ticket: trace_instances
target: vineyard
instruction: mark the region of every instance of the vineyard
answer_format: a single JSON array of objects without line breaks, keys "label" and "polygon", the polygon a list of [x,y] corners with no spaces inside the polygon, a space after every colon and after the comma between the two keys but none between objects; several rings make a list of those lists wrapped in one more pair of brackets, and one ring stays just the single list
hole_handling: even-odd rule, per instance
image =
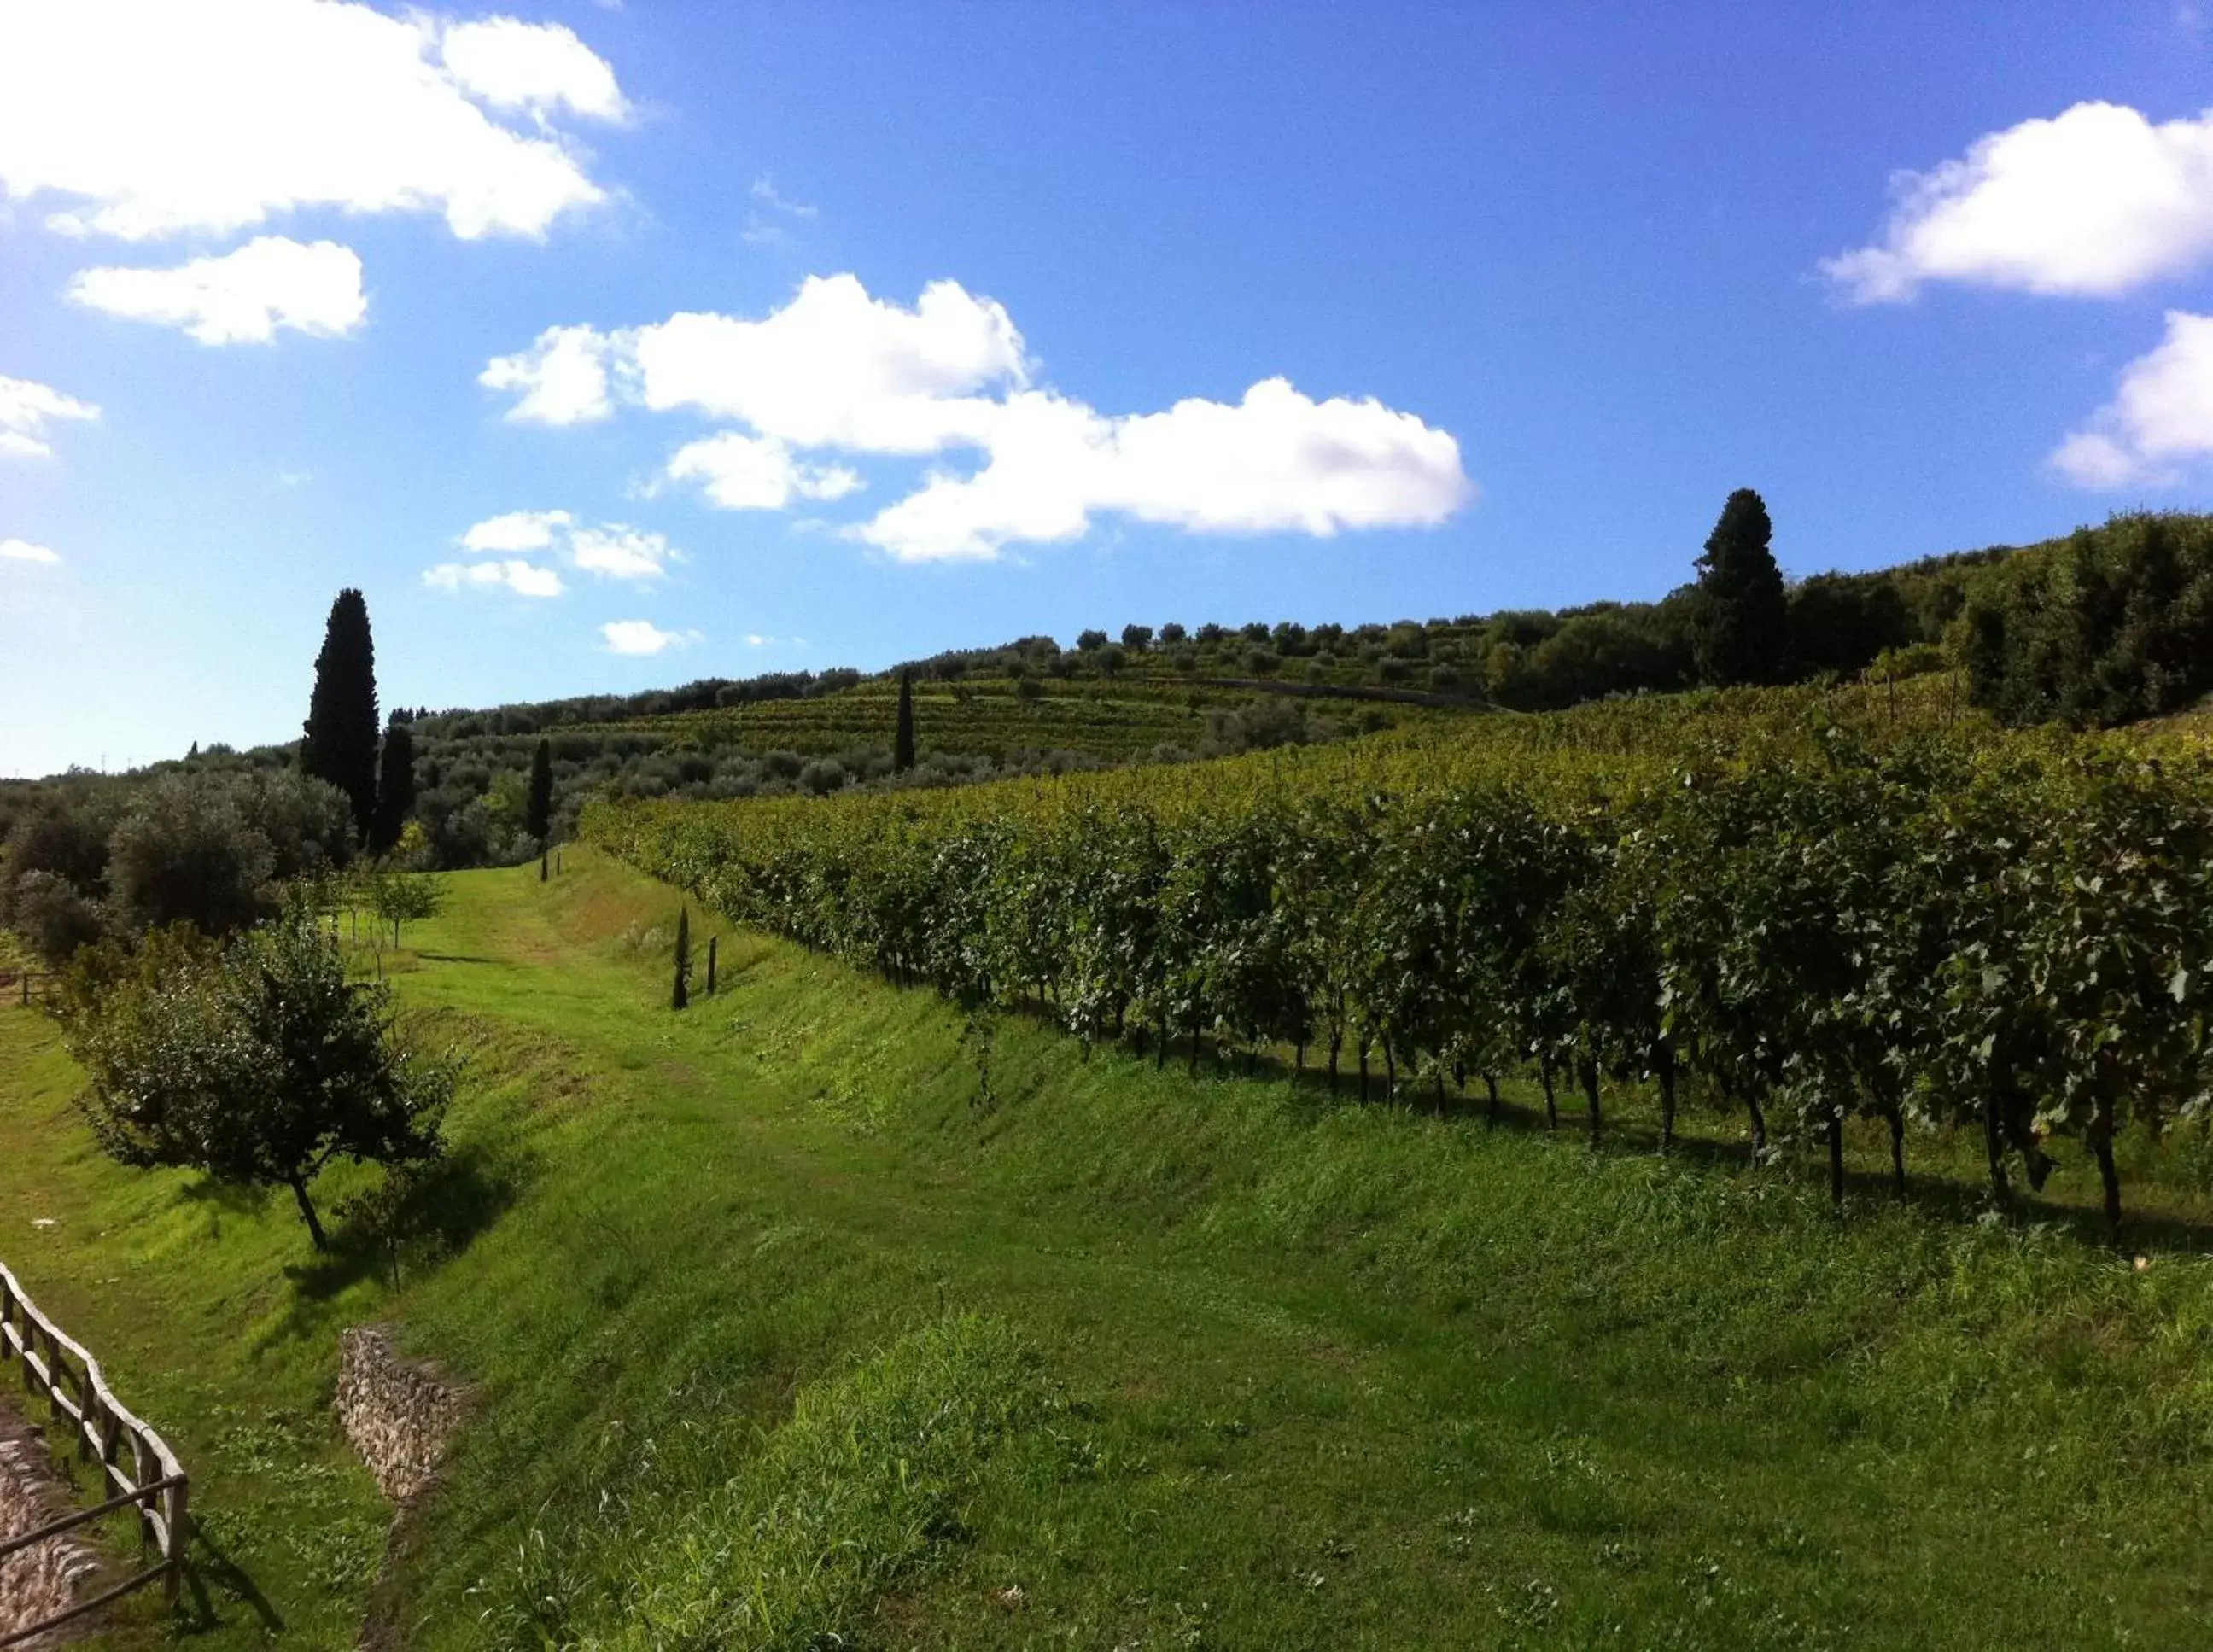
[{"label": "vineyard", "polygon": [[1825,1143],[1840,1199],[1845,1120],[1863,1116],[1887,1129],[1900,1191],[1914,1129],[1978,1131],[1996,1198],[2044,1182],[2054,1140],[2072,1139],[2098,1164],[2110,1223],[2122,1216],[2115,1137],[2199,1116],[2210,1076],[2204,1023],[2213,966],[2213,767],[2190,745],[1999,732],[1954,715],[1942,685],[1928,684],[1902,706],[1878,692],[1767,691],[1594,706],[1555,717],[1502,717],[1171,771],[1137,769],[939,792],[697,805],[606,800],[587,811],[586,835],[729,914],[975,1005],[1027,1003],[1086,1039],[1134,1038],[1158,1061],[1280,1050],[1386,1099],[1446,1091],[1533,1069],[1551,1103],[1575,1095],[1598,1137],[1608,1086],[1649,1083],[1659,1095],[1664,1151],[1685,1082],[1741,1113],[1757,1158],[1791,1138]]},{"label": "vineyard", "polygon": [[[1164,748],[1188,753],[1200,747],[1209,736],[1210,721],[1253,704],[1252,691],[1141,677],[1126,683],[1069,685],[985,679],[954,684],[918,684],[914,693],[918,742],[923,751],[1003,759],[1020,753],[1072,753],[1108,763],[1142,759]],[[828,755],[887,744],[894,714],[898,684],[886,678],[823,697],[763,701],[737,707],[633,720],[622,728],[686,749]],[[1421,707],[1381,702],[1338,701],[1323,707],[1354,732],[1369,732],[1449,715]]]}]

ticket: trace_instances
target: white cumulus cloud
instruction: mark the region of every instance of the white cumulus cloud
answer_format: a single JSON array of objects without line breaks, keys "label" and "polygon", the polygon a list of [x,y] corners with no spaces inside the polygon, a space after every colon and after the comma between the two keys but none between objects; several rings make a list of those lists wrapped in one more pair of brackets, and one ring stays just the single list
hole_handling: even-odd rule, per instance
[{"label": "white cumulus cloud", "polygon": [[34,458],[52,456],[47,426],[53,421],[88,421],[99,418],[99,408],[38,381],[0,375],[0,456]]},{"label": "white cumulus cloud", "polygon": [[552,546],[558,531],[569,527],[574,520],[566,510],[535,511],[523,510],[509,513],[474,524],[461,535],[459,542],[468,551],[481,553],[503,553],[536,552]]},{"label": "white cumulus cloud", "polygon": [[349,247],[327,241],[305,244],[283,237],[265,235],[225,255],[198,258],[172,268],[105,266],[80,271],[70,283],[70,296],[76,302],[121,317],[176,326],[204,345],[271,342],[281,328],[320,337],[340,337],[359,327],[366,314],[360,258]]},{"label": "white cumulus cloud", "polygon": [[60,558],[51,547],[17,538],[0,539],[0,561],[14,561],[45,564],[58,564]]},{"label": "white cumulus cloud", "polygon": [[449,26],[440,41],[442,62],[462,88],[497,109],[521,109],[542,119],[564,106],[573,114],[607,121],[621,121],[629,113],[611,67],[564,26],[527,24],[504,16]]},{"label": "white cumulus cloud", "polygon": [[566,588],[556,570],[520,558],[466,564],[444,564],[426,570],[423,576],[426,585],[454,592],[467,588],[503,588],[527,597],[550,598],[560,596]]},{"label": "white cumulus cloud", "polygon": [[2191,462],[2213,456],[2213,317],[2177,311],[2167,314],[2166,336],[2156,348],[2124,368],[2114,397],[2082,428],[2070,434],[2051,456],[2051,466],[2064,478],[2084,488],[2103,490],[2174,482]]},{"label": "white cumulus cloud", "polygon": [[639,656],[657,655],[673,647],[682,647],[702,639],[697,631],[679,632],[662,630],[644,619],[607,622],[600,628],[607,649],[619,655]]},{"label": "white cumulus cloud", "polygon": [[[669,564],[684,558],[662,534],[620,524],[588,524],[565,509],[512,511],[476,523],[459,536],[458,543],[471,552],[502,556],[537,552],[560,557],[576,570],[604,577],[633,580],[661,578]],[[491,583],[493,575],[469,573],[466,564],[451,564],[430,570],[442,577],[432,582],[448,585],[463,577]],[[558,579],[554,588],[533,594],[559,594]]]},{"label": "white cumulus cloud", "polygon": [[991,402],[976,393],[1026,381],[1022,340],[1004,308],[948,281],[932,283],[911,308],[872,298],[854,276],[809,277],[789,303],[759,320],[709,313],[680,313],[661,323],[612,333],[582,326],[548,328],[527,351],[492,361],[479,377],[486,387],[520,393],[509,418],[559,425],[607,418],[618,396],[657,411],[687,410],[745,422],[762,434],[802,447],[836,446],[864,452],[923,454],[973,439],[991,416]]},{"label": "white cumulus cloud", "polygon": [[1280,377],[1255,384],[1238,404],[1187,399],[1162,413],[1111,418],[1052,395],[1031,392],[1011,399],[985,444],[989,461],[972,477],[940,475],[854,531],[902,561],[993,559],[1009,542],[1062,542],[1088,533],[1095,512],[1117,511],[1144,521],[1215,534],[1295,532],[1326,538],[1347,528],[1434,525],[1445,520],[1471,497],[1454,437],[1371,399],[1313,401]]},{"label": "white cumulus cloud", "polygon": [[1951,281],[2048,295],[2107,296],[2198,267],[2213,256],[2213,112],[2155,125],[2132,107],[2084,101],[2051,119],[2034,119],[1976,140],[1966,154],[1924,173],[1904,172],[1892,180],[1896,204],[1880,241],[1823,261],[1821,271],[1853,302],[1904,301],[1928,282]]},{"label": "white cumulus cloud", "polygon": [[[320,206],[360,213],[439,211],[457,236],[542,235],[561,215],[606,199],[572,143],[545,125],[555,109],[604,121],[624,113],[612,70],[565,27],[499,20],[458,25],[412,11],[402,16],[340,0],[9,0],[0,5],[0,192],[17,200],[48,194],[60,202],[46,220],[57,231],[137,240],[186,233],[228,234],[261,224],[277,213]],[[497,117],[511,112],[529,117],[521,131]]]},{"label": "white cumulus cloud", "polygon": [[744,426],[683,444],[662,468],[663,479],[698,484],[710,503],[731,509],[782,509],[802,499],[837,500],[865,485],[851,466],[805,462],[808,449],[857,455],[981,455],[966,472],[948,464],[852,533],[901,560],[993,559],[1009,544],[1066,542],[1083,536],[1102,512],[1204,533],[1289,532],[1325,536],[1350,529],[1436,525],[1474,497],[1454,436],[1373,399],[1311,399],[1279,377],[1258,381],[1235,404],[1192,398],[1157,413],[1110,417],[1057,391],[1033,387],[1023,338],[1003,307],[945,280],[930,284],[911,308],[870,296],[854,276],[808,278],[789,304],[759,320],[692,312],[629,331],[601,332],[587,326],[549,329],[525,353],[493,361],[482,381],[519,396],[509,417],[558,424],[608,416],[618,403],[704,414]]},{"label": "white cumulus cloud", "polygon": [[506,416],[511,421],[564,426],[605,419],[612,414],[611,362],[616,341],[588,326],[548,327],[526,351],[492,360],[479,376],[479,383],[490,389],[521,393]]},{"label": "white cumulus cloud", "polygon": [[795,499],[834,500],[856,491],[865,485],[858,473],[847,466],[813,466],[798,462],[785,442],[772,437],[752,437],[733,431],[686,443],[669,459],[663,473],[670,481],[698,480],[710,501],[724,509],[785,509]]},{"label": "white cumulus cloud", "polygon": [[570,536],[570,547],[573,561],[579,569],[604,576],[625,579],[648,579],[661,577],[674,552],[661,534],[616,525],[579,528]]}]

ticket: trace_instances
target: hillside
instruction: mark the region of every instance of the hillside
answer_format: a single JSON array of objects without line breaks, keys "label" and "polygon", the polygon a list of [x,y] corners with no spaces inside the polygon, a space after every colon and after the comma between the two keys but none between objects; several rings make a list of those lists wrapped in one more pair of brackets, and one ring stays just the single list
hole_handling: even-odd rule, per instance
[{"label": "hillside", "polygon": [[[54,1222],[9,1239],[9,1259],[203,1475],[204,1647],[349,1643],[378,1570],[384,1513],[333,1437],[326,1402],[338,1326],[396,1317],[409,1344],[479,1384],[484,1411],[374,1609],[408,1646],[721,1644],[1077,1645],[1872,1647],[2185,1645],[2204,1633],[2206,1398],[2195,1344],[2209,1308],[2202,1141],[2129,1147],[2150,1222],[2141,1267],[2087,1242],[2095,1179],[2065,1165],[2030,1227],[1968,1222],[1976,1144],[1932,1142],[1908,1206],[1880,1196],[1881,1141],[1854,1136],[1851,1221],[1791,1169],[1746,1173],[1734,1119],[1694,1112],[1674,1163],[1651,1156],[1649,1097],[1618,1099],[1613,1148],[1546,1137],[1531,1088],[1510,1082],[1507,1119],[1334,1105],[1316,1084],[1169,1071],[1008,1018],[979,1033],[956,1010],[774,941],[724,934],[722,994],[676,1017],[664,1007],[672,892],[576,850],[561,881],[493,871],[449,879],[450,908],[387,967],[476,1052],[432,1236],[402,1252],[399,1288],[358,1234],[314,1264],[290,1206],[212,1198],[189,1177],[126,1172],[98,1157],[66,1105],[73,1076],[35,1013],[0,1009],[0,1141],[12,1207]],[[135,1649],[162,1637],[143,1606],[106,1643]]]}]

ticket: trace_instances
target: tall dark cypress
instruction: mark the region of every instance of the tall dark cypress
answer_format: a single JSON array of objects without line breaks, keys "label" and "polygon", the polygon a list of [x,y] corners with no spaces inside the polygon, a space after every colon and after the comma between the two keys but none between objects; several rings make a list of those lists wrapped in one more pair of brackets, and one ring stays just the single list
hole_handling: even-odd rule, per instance
[{"label": "tall dark cypress", "polygon": [[893,764],[896,771],[904,773],[913,767],[916,759],[915,728],[911,674],[904,671],[900,674],[893,747]]},{"label": "tall dark cypress", "polygon": [[535,748],[531,768],[525,827],[529,835],[543,844],[549,835],[553,803],[553,772],[550,739],[542,737]]},{"label": "tall dark cypress", "polygon": [[1722,686],[1777,680],[1785,654],[1789,614],[1784,581],[1771,551],[1772,524],[1763,499],[1751,489],[1732,492],[1697,564],[1698,571],[1692,607],[1692,654],[1701,682]]},{"label": "tall dark cypress", "polygon": [[691,967],[688,906],[680,910],[674,948],[674,965],[671,1001],[673,1009],[682,1011],[688,1007]]},{"label": "tall dark cypress", "polygon": [[381,750],[375,810],[372,829],[367,841],[369,851],[379,856],[388,852],[396,845],[411,814],[415,800],[414,753],[411,726],[397,714],[387,731]]},{"label": "tall dark cypress", "polygon": [[340,591],[330,611],[324,643],[315,661],[315,679],[301,750],[301,770],[338,787],[351,800],[360,838],[367,843],[373,827],[376,800],[379,723],[371,631],[365,600],[360,590],[350,588]]}]

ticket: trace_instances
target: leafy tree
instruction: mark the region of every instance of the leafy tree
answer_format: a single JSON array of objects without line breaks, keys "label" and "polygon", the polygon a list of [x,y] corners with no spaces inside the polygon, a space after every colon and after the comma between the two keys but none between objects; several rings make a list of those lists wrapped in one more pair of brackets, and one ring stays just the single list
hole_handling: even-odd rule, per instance
[{"label": "leafy tree", "polygon": [[104,930],[100,907],[58,874],[42,870],[22,873],[6,891],[4,917],[40,956],[51,964],[65,963],[80,948],[97,941]]},{"label": "leafy tree", "polygon": [[1078,636],[1077,645],[1079,649],[1087,652],[1100,649],[1107,645],[1109,639],[1107,634],[1102,630],[1094,628],[1082,631]]},{"label": "leafy tree", "polygon": [[534,750],[532,761],[525,823],[526,831],[542,845],[550,835],[553,800],[554,777],[550,739],[541,737]]},{"label": "leafy tree", "polygon": [[913,768],[916,759],[916,736],[911,674],[902,671],[899,680],[893,746],[893,766],[896,772],[905,773]]},{"label": "leafy tree", "polygon": [[381,871],[370,875],[367,886],[371,909],[382,922],[391,924],[394,948],[401,945],[402,928],[405,922],[425,920],[436,916],[443,905],[443,888],[430,875],[397,871]]},{"label": "leafy tree", "polygon": [[414,744],[411,726],[396,714],[384,737],[381,759],[375,815],[366,844],[372,853],[383,856],[393,849],[408,824],[415,803]]},{"label": "leafy tree", "polygon": [[329,613],[325,639],[315,661],[315,678],[300,753],[301,771],[337,786],[351,801],[357,832],[364,843],[369,837],[375,814],[379,723],[372,639],[366,602],[360,590],[350,588],[340,591]]},{"label": "leafy tree", "polygon": [[1776,680],[1784,656],[1789,613],[1783,579],[1771,552],[1772,524],[1759,493],[1741,488],[1731,494],[1697,564],[1698,574],[1692,600],[1692,654],[1701,681],[1723,686]]},{"label": "leafy tree", "polygon": [[318,1250],[327,1243],[308,1186],[333,1158],[347,1157],[392,1166],[423,1162],[441,1152],[439,1125],[454,1083],[452,1063],[415,1048],[395,1021],[386,986],[349,980],[340,948],[312,911],[297,905],[276,923],[239,936],[220,951],[182,931],[158,931],[134,959],[113,947],[92,949],[70,973],[64,998],[67,1042],[90,1081],[82,1103],[98,1141],[111,1155],[129,1166],[192,1167],[233,1186],[289,1187]]},{"label": "leafy tree", "polygon": [[111,839],[107,876],[114,913],[127,926],[142,929],[187,921],[210,934],[224,934],[253,923],[275,909],[277,885],[342,865],[351,852],[352,820],[345,797],[330,786],[293,771],[231,772],[194,771],[162,776],[137,793]]},{"label": "leafy tree", "polygon": [[1153,642],[1155,633],[1152,627],[1136,624],[1125,625],[1121,633],[1121,644],[1129,653],[1141,653],[1149,649]]},{"label": "leafy tree", "polygon": [[1972,698],[2007,722],[2064,722],[2076,727],[2111,725],[2182,709],[2213,686],[2213,526],[2204,518],[2143,514],[2115,518],[2102,528],[2081,530],[2063,544],[2002,564],[1969,590],[1961,647]]}]

